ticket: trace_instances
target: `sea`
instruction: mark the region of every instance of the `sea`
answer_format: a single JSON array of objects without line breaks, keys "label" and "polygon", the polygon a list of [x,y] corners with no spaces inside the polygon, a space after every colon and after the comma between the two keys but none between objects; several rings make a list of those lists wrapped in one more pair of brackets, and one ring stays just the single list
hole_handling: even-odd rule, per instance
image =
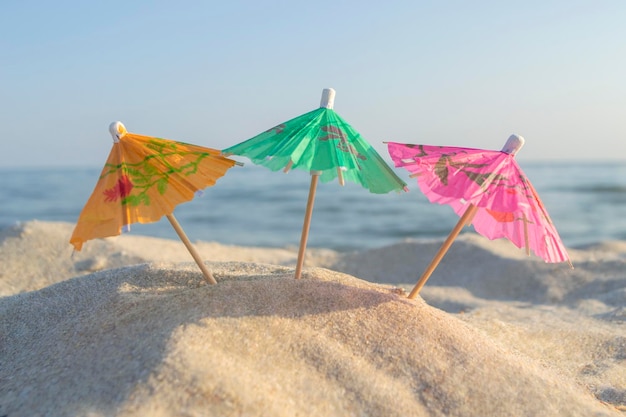
[{"label": "sea", "polygon": [[[231,245],[269,247],[297,247],[300,239],[311,176],[305,171],[275,172],[248,162],[243,167],[235,166],[212,187],[205,189],[202,195],[176,207],[174,214],[190,239]],[[409,239],[439,239],[447,236],[459,219],[450,207],[430,203],[421,192],[415,181],[396,169],[397,174],[408,183],[409,192],[372,194],[359,185],[351,183],[341,186],[336,181],[318,184],[307,247],[327,248],[341,251],[351,251],[385,246]],[[626,162],[526,162],[521,168],[534,186],[566,246],[576,248],[610,240],[626,240]],[[97,180],[102,167],[78,168],[0,168],[0,229],[31,220],[75,223]],[[128,233],[173,239],[178,238],[167,219],[163,218],[157,223],[132,225]]]}]

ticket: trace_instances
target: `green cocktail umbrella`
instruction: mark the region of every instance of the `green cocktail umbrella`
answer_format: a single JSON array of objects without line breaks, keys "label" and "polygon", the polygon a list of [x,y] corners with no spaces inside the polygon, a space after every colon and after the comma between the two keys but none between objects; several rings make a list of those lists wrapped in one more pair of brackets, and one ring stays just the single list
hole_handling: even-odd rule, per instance
[{"label": "green cocktail umbrella", "polygon": [[318,179],[325,183],[336,178],[342,186],[347,179],[361,185],[373,193],[381,194],[406,189],[406,185],[392,170],[368,142],[333,110],[335,90],[324,88],[319,108],[280,124],[254,137],[222,151],[225,155],[238,155],[247,157],[256,164],[265,166],[274,171],[282,169],[287,172],[291,169],[302,169],[311,172],[311,182],[300,244],[295,276],[300,279]]}]

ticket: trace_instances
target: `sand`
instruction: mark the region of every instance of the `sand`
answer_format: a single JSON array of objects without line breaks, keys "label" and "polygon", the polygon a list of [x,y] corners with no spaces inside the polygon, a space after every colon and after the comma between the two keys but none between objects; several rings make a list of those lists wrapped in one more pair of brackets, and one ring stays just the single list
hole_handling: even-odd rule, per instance
[{"label": "sand", "polygon": [[442,241],[406,241],[390,246],[350,253],[321,249],[309,249],[302,280],[293,279],[297,248],[276,249],[232,246],[211,242],[194,243],[219,284],[208,286],[181,242],[132,235],[87,242],[82,252],[73,253],[68,241],[73,224],[32,221],[0,231],[0,416],[600,416],[626,416],[626,242],[607,242],[570,251],[575,269],[530,258],[505,241],[492,242],[472,233],[461,235],[415,301],[405,297]]}]

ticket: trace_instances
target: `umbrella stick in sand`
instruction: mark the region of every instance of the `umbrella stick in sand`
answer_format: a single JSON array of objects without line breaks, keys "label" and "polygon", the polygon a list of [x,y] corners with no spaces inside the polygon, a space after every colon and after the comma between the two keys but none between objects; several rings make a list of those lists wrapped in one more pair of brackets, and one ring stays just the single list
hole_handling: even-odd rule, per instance
[{"label": "umbrella stick in sand", "polygon": [[441,261],[464,226],[469,224],[471,217],[475,214],[477,207],[473,205],[470,205],[465,212],[442,245],[437,253],[420,278],[407,298],[414,299]]},{"label": "umbrella stick in sand", "polygon": [[211,273],[203,262],[200,256],[188,238],[186,234],[172,213],[172,214],[165,215],[169,221],[181,240],[184,244],[199,267],[203,275],[205,280],[210,284],[218,284],[214,278]]},{"label": "umbrella stick in sand", "polygon": [[302,270],[307,243],[311,220],[315,197],[318,180],[320,173],[313,171],[311,174],[311,180],[304,221],[303,224],[299,249],[297,263],[295,273],[295,278],[297,279],[301,278]]}]

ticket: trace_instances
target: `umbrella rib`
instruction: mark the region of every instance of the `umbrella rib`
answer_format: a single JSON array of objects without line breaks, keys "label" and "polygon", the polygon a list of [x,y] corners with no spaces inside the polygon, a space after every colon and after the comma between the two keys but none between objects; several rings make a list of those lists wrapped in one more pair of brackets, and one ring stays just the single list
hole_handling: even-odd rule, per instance
[{"label": "umbrella rib", "polygon": [[343,175],[343,167],[339,167],[337,168],[337,172],[338,180],[340,185],[343,186],[345,185],[345,181]]},{"label": "umbrella rib", "polygon": [[523,213],[524,236],[525,240],[525,248],[527,256],[530,256],[530,247],[529,243],[528,226],[528,220],[525,213]]},{"label": "umbrella rib", "polygon": [[[132,220],[130,213],[130,209],[128,204],[121,204],[120,207],[122,211],[122,230],[126,232],[130,232]],[[113,146],[117,145],[117,151],[119,156],[120,164],[120,170],[127,176],[127,169],[126,162],[124,159],[124,153],[122,147],[123,143],[121,141]]]}]

